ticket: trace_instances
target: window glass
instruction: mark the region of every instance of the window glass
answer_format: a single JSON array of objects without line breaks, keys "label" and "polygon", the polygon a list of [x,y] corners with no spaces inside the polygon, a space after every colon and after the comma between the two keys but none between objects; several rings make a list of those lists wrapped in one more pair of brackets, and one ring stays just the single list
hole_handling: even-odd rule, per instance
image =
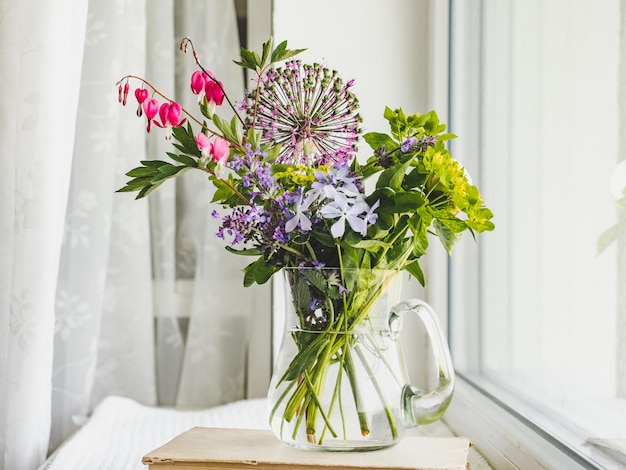
[{"label": "window glass", "polygon": [[451,341],[456,369],[485,386],[510,394],[583,431],[586,438],[626,438],[626,162],[626,64],[622,63],[626,48],[622,24],[621,1],[589,2],[585,0],[529,0],[522,2],[487,0],[452,3],[450,130],[461,137],[450,145],[454,156],[463,161],[495,215],[496,231],[478,236],[478,245],[467,236],[453,254],[451,273]]}]

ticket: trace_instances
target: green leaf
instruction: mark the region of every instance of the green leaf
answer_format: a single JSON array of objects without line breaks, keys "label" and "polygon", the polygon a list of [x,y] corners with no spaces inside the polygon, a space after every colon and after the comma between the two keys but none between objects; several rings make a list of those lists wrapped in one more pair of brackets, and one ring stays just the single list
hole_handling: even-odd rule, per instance
[{"label": "green leaf", "polygon": [[248,287],[252,286],[255,282],[255,276],[256,264],[258,261],[252,262],[243,269],[244,275],[243,283],[244,287]]},{"label": "green leaf", "polygon": [[290,50],[286,49],[287,41],[283,41],[278,44],[274,50],[271,55],[271,63],[275,63],[289,58],[299,54],[307,49],[302,49]]},{"label": "green leaf", "polygon": [[157,182],[159,183],[152,184],[144,187],[138,194],[135,199],[140,199],[148,195],[158,187],[163,182]]},{"label": "green leaf", "polygon": [[410,273],[414,277],[415,277],[422,286],[425,286],[425,279],[424,274],[419,264],[418,260],[414,260],[409,263],[405,265],[404,269]]},{"label": "green leaf", "polygon": [[268,58],[272,47],[273,39],[271,35],[267,42],[263,43],[262,50],[262,56],[261,61],[262,67],[266,62]]},{"label": "green leaf", "polygon": [[375,252],[382,248],[390,249],[392,245],[388,243],[378,240],[372,240],[366,239],[368,240],[361,240],[357,243],[351,244],[354,248],[360,248],[364,249],[368,251]]},{"label": "green leaf", "polygon": [[125,186],[116,192],[125,192],[136,191],[145,186],[150,184],[153,177],[148,175],[147,177],[143,177],[135,178],[127,182]]},{"label": "green leaf", "polygon": [[311,341],[306,347],[296,354],[280,381],[291,381],[296,379],[310,366],[314,364],[321,352],[329,342],[328,335],[314,335],[319,339]]},{"label": "green leaf", "polygon": [[242,140],[243,135],[243,131],[241,123],[237,115],[234,115],[231,120],[230,127],[231,134],[233,138],[233,141],[240,143]]},{"label": "green leaf", "polygon": [[243,269],[244,275],[244,286],[248,287],[255,283],[262,284],[266,282],[280,267],[269,263],[261,257],[248,265]]},{"label": "green leaf", "polygon": [[131,177],[138,178],[150,176],[154,176],[158,171],[158,169],[154,167],[148,167],[142,166],[144,167],[138,167],[129,171],[124,175]]},{"label": "green leaf", "polygon": [[252,149],[256,149],[259,147],[261,138],[262,136],[262,132],[254,129],[255,128],[249,128],[247,132],[247,136],[246,141],[250,144]]},{"label": "green leaf", "polygon": [[262,254],[263,253],[259,250],[255,248],[243,249],[239,250],[235,249],[230,246],[226,245],[225,248],[228,252],[239,255],[248,256],[258,256]]},{"label": "green leaf", "polygon": [[173,177],[183,173],[191,168],[190,167],[169,165],[164,165],[158,168],[159,172],[152,178],[151,183],[156,183]]},{"label": "green leaf", "polygon": [[436,234],[449,255],[451,256],[453,247],[460,238],[460,233],[455,232],[452,230],[438,219],[433,220],[433,225]]},{"label": "green leaf", "polygon": [[604,231],[600,236],[597,241],[596,249],[598,254],[600,254],[610,245],[618,239],[619,235],[620,224],[616,224],[609,228]]},{"label": "green leaf", "polygon": [[426,179],[427,175],[423,173],[424,169],[419,166],[409,172],[405,178],[403,185],[404,189],[408,191],[415,188],[422,187]]},{"label": "green leaf", "polygon": [[187,155],[183,155],[175,154],[167,151],[167,155],[172,159],[188,167],[197,168],[198,164],[197,160]]},{"label": "green leaf", "polygon": [[[245,68],[256,70],[259,65],[256,61],[255,56],[252,52],[244,48],[241,48],[240,55],[241,61],[234,61],[234,63]],[[257,56],[258,59],[258,53]]]},{"label": "green leaf", "polygon": [[333,238],[331,234],[324,232],[320,232],[315,231],[311,232],[312,236],[326,246],[331,247],[335,246],[335,241],[334,236]]},{"label": "green leaf", "polygon": [[265,159],[266,162],[272,163],[276,160],[279,155],[280,151],[282,147],[281,145],[274,145],[266,150],[267,155]]},{"label": "green leaf", "polygon": [[383,115],[386,120],[391,122],[391,121],[396,119],[396,114],[390,107],[386,106],[384,111]]},{"label": "green leaf", "polygon": [[420,215],[416,214],[410,218],[408,222],[413,236],[413,254],[419,257],[426,253],[429,244],[428,235],[428,226]]},{"label": "green leaf", "polygon": [[183,168],[185,167],[181,166],[176,166],[169,164],[165,165],[163,165],[158,168],[159,173],[160,173],[167,176],[172,176],[176,174]]},{"label": "green leaf", "polygon": [[172,134],[176,141],[180,142],[180,146],[175,145],[180,151],[189,155],[200,157],[201,155],[200,150],[199,150],[195,141],[195,138],[191,124],[188,122],[186,127],[181,126],[179,127],[174,127],[172,130]]},{"label": "green leaf", "polygon": [[276,47],[272,52],[271,57],[271,61],[272,63],[277,62],[277,58],[282,52],[286,50],[287,42],[288,41],[284,40],[276,46]]},{"label": "green leaf", "polygon": [[[439,119],[435,111],[431,111],[425,114],[428,116],[424,125],[424,129],[430,134],[438,134],[440,127]],[[445,130],[445,125],[444,128]]]},{"label": "green leaf", "polygon": [[168,162],[159,160],[144,160],[140,161],[140,163],[145,166],[150,167],[159,167],[163,165],[169,164]]},{"label": "green leaf", "polygon": [[412,191],[407,192],[401,192],[397,193],[394,199],[394,203],[393,210],[398,213],[413,212],[423,206],[426,202],[426,198],[419,193]]},{"label": "green leaf", "polygon": [[210,178],[216,189],[211,202],[219,202],[224,203],[236,193],[230,187],[221,180],[215,177]]},{"label": "green leaf", "polygon": [[369,144],[372,149],[376,150],[384,145],[388,151],[392,151],[398,148],[398,144],[389,136],[386,134],[374,132],[369,132],[363,136],[364,140]]},{"label": "green leaf", "polygon": [[395,190],[399,190],[402,189],[402,185],[406,172],[411,160],[407,160],[407,161],[400,165],[395,166],[387,169],[382,172],[376,184],[376,188],[389,187]]},{"label": "green leaf", "polygon": [[[229,122],[221,118],[217,114],[213,114],[213,121],[216,126],[227,140],[231,142],[241,142],[241,129],[239,126],[239,132],[233,130],[237,125]],[[232,120],[237,120],[236,116],[233,116]]]},{"label": "green leaf", "polygon": [[268,263],[262,258],[259,258],[258,262],[257,260],[258,265],[255,270],[255,282],[258,284],[263,284],[269,280],[273,274],[280,270],[280,266]]},{"label": "green leaf", "polygon": [[[328,289],[328,281],[320,271],[313,270],[309,269],[304,269],[302,272],[310,284],[320,291],[325,293]],[[297,284],[305,284],[304,282],[300,282]]]}]

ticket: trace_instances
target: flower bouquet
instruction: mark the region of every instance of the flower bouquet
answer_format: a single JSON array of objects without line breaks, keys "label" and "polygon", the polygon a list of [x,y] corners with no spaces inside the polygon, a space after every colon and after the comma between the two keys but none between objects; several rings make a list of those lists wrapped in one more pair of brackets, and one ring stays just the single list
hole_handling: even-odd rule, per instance
[{"label": "flower bouquet", "polygon": [[[213,199],[217,206],[212,215],[221,222],[217,236],[228,241],[227,251],[253,258],[243,272],[243,285],[263,284],[282,268],[287,274],[295,325],[290,340],[295,350],[273,382],[274,391],[280,389],[270,414],[289,424],[292,436],[303,433],[307,441],[321,445],[326,437],[340,438],[349,424],[346,416],[347,402],[352,402],[360,435],[371,435],[368,417],[360,403],[362,395],[356,371],[383,361],[376,341],[357,347],[354,333],[373,323],[376,306],[386,298],[391,273],[406,271],[424,285],[424,276],[418,260],[427,252],[430,233],[438,238],[449,253],[463,231],[474,233],[493,230],[492,215],[461,164],[446,149],[445,142],[452,138],[434,111],[423,114],[407,114],[401,109],[386,108],[383,115],[390,125],[387,133],[370,132],[362,135],[354,80],[344,81],[337,72],[318,64],[304,64],[295,58],[302,50],[288,50],[286,41],[274,46],[271,37],[259,53],[243,49],[236,64],[254,72],[252,86],[240,102],[232,103],[219,79],[202,65],[188,37],[181,42],[182,51],[192,50],[198,69],[190,78],[190,91],[198,96],[199,118],[141,77],[125,76],[118,82],[120,103],[126,104],[131,80],[139,83],[134,92],[138,105],[137,114],[146,118],[148,133],[154,125],[165,129],[174,149],[167,153],[169,160],[147,160],[126,174],[131,178],[120,191],[138,191],[137,199],[146,196],[162,183],[189,170],[204,171],[215,188]],[[372,388],[382,406],[385,424],[393,440],[398,434],[395,413],[385,399],[380,382]],[[357,145],[361,137],[371,148],[371,156],[363,163],[356,160]],[[235,113],[230,121],[220,118],[215,108],[227,103]],[[328,403],[321,400],[323,388],[330,388]],[[364,350],[374,351],[374,359],[363,358]],[[335,423],[330,415],[340,416]]]}]

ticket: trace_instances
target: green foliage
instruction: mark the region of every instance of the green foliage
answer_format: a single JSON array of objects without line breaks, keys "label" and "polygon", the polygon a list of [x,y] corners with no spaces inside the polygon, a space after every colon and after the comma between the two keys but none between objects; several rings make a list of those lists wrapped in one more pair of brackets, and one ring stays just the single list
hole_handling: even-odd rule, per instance
[{"label": "green foliage", "polygon": [[306,49],[287,50],[287,41],[283,41],[280,43],[272,50],[273,40],[271,36],[267,43],[263,43],[261,56],[256,52],[241,48],[239,61],[234,61],[234,63],[242,67],[259,72],[260,72],[268,66],[290,58],[306,50]]},{"label": "green foliage", "polygon": [[[377,132],[368,133],[363,137],[374,153],[359,170],[365,179],[376,177],[376,189],[367,199],[370,204],[377,200],[380,204],[377,223],[368,230],[369,238],[375,240],[377,244],[353,243],[353,247],[360,250],[367,250],[371,256],[370,263],[375,266],[405,269],[421,283],[425,283],[423,274],[417,260],[427,252],[429,234],[436,236],[449,254],[465,230],[475,233],[493,230],[492,212],[484,206],[478,189],[470,183],[463,167],[455,160],[445,147],[445,142],[456,136],[445,132],[446,126],[440,122],[435,110],[424,114],[406,115],[402,109],[392,109],[387,107],[383,114],[389,123],[390,135]],[[405,145],[410,140],[414,145]]]}]

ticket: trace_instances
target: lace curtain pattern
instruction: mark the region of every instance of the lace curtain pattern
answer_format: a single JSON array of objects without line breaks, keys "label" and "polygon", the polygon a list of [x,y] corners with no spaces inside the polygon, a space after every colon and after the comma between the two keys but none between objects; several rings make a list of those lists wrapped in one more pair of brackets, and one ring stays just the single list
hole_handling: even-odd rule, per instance
[{"label": "lace curtain pattern", "polygon": [[242,93],[243,73],[230,60],[238,55],[239,45],[234,5],[222,0],[154,1],[0,0],[0,138],[3,146],[0,161],[0,469],[34,469],[56,445],[72,432],[106,395],[124,395],[145,404],[208,407],[245,397],[246,344],[250,317],[266,307],[258,302],[259,290],[242,289],[241,269],[247,261],[228,254],[214,234],[216,228],[210,216],[210,186],[202,175],[189,173],[175,182],[167,183],[146,200],[134,201],[134,195],[113,193],[124,183],[123,173],[145,159],[162,159],[169,144],[157,128],[145,139],[145,121],[135,116],[132,86],[127,110],[118,106],[115,82],[126,73],[144,76],[168,95],[177,97],[189,110],[194,108],[187,80],[194,68],[192,57],[177,51],[181,37],[192,36],[204,65],[216,73],[235,97]]}]

